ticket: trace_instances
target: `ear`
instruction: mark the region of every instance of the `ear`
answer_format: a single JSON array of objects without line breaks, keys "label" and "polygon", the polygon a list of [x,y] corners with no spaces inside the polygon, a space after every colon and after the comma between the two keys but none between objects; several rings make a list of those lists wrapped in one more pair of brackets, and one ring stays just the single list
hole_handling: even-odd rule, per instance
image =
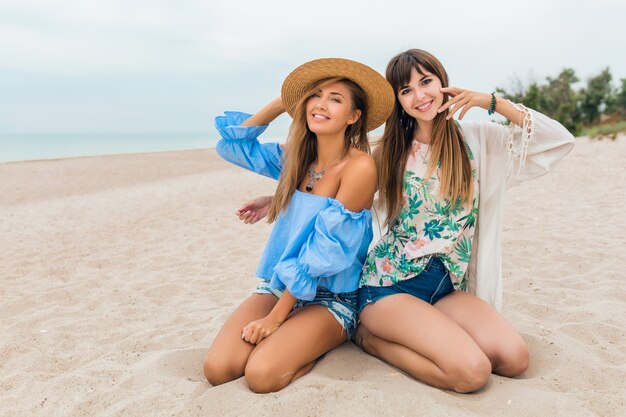
[{"label": "ear", "polygon": [[353,111],[351,116],[349,117],[348,121],[348,125],[351,125],[357,122],[361,115],[361,110],[357,109],[358,110]]}]

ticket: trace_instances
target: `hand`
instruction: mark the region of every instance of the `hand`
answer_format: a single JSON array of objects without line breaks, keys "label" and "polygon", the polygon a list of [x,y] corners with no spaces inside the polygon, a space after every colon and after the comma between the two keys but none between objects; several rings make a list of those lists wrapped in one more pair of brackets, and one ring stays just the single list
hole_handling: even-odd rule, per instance
[{"label": "hand", "polygon": [[243,204],[235,213],[245,224],[253,224],[257,222],[263,218],[267,216],[271,202],[273,198],[272,196],[265,196],[261,197],[258,197]]},{"label": "hand", "polygon": [[244,327],[242,331],[242,339],[252,344],[256,345],[276,331],[282,323],[271,315],[269,315],[261,319],[253,321]]},{"label": "hand", "polygon": [[[451,98],[438,109],[438,113],[444,112],[448,108],[450,113],[446,116],[447,120],[451,119],[456,112],[462,109],[461,113],[459,115],[459,120],[461,120],[469,109],[477,106],[485,109],[489,109],[491,102],[491,94],[476,92],[455,87],[447,87],[445,88],[441,88],[440,91],[448,94]],[[452,109],[451,106],[455,106]]]}]

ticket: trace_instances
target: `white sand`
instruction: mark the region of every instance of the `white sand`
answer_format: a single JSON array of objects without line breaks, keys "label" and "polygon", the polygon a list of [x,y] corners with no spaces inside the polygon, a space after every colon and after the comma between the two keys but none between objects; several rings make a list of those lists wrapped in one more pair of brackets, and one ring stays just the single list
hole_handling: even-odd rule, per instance
[{"label": "white sand", "polygon": [[232,213],[246,198],[273,191],[274,182],[223,163],[212,150],[0,164],[0,301],[0,416],[291,416],[500,416],[626,416],[626,291],[623,284],[626,267],[626,136],[614,141],[579,140],[575,149],[551,174],[509,191],[503,246],[505,282],[504,313],[530,345],[531,366],[523,378],[510,379],[494,376],[480,392],[466,396],[430,388],[346,343],[325,356],[309,374],[277,394],[251,394],[243,379],[213,388],[203,378],[201,369],[204,353],[223,322],[255,285],[254,272],[270,227],[264,224],[242,225]]}]

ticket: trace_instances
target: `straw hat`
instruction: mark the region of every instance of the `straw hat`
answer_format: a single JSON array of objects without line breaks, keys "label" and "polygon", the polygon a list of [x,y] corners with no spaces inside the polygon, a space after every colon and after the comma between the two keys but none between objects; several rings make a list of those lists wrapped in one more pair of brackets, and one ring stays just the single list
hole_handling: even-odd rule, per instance
[{"label": "straw hat", "polygon": [[385,122],[391,113],[394,105],[394,96],[393,89],[383,76],[368,66],[355,61],[339,58],[324,58],[308,62],[296,68],[284,80],[281,91],[282,100],[289,114],[293,117],[296,105],[314,82],[322,79],[338,77],[348,79],[359,85],[366,94],[367,114],[367,131],[373,130]]}]

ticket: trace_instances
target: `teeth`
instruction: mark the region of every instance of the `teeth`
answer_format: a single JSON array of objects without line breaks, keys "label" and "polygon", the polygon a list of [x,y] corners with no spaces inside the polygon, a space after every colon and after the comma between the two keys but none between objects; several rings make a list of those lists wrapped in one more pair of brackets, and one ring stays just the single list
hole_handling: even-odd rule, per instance
[{"label": "teeth", "polygon": [[317,114],[313,114],[313,118],[316,119],[329,119],[325,116]]},{"label": "teeth", "polygon": [[420,110],[423,110],[427,108],[431,105],[432,101],[430,102],[429,102],[421,106],[418,106],[419,111]]}]

